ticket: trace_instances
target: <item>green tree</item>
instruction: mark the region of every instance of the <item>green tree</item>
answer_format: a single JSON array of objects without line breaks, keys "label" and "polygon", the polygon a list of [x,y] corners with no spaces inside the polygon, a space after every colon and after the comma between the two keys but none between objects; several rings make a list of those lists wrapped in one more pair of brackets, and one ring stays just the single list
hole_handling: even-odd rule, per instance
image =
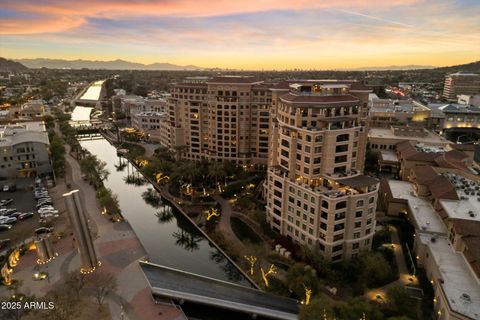
[{"label": "green tree", "polygon": [[62,139],[56,135],[54,135],[50,143],[50,152],[52,160],[52,164],[54,171],[57,175],[63,175],[65,166],[65,150],[64,143]]}]

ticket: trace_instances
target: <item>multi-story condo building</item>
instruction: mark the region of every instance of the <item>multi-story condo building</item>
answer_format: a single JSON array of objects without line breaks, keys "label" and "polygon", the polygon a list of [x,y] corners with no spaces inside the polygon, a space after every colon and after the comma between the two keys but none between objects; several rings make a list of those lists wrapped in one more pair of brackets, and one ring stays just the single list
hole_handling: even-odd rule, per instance
[{"label": "multi-story condo building", "polygon": [[167,114],[163,112],[147,111],[143,112],[132,114],[131,119],[132,127],[144,133],[150,141],[154,141],[155,142],[160,141],[160,127],[161,125],[167,117]]},{"label": "multi-story condo building", "polygon": [[375,179],[362,174],[364,164],[368,126],[368,89],[359,83],[350,81],[308,81],[300,80],[282,82],[272,87],[272,101],[270,133],[270,143],[268,176],[266,184],[267,204],[267,219],[271,227],[295,242],[318,247],[327,259],[337,261],[354,257],[362,250],[370,249],[375,227],[375,214],[379,182]]},{"label": "multi-story condo building", "polygon": [[446,75],[445,80],[443,97],[450,101],[457,101],[457,95],[463,94],[468,95],[474,95],[480,93],[480,74],[464,73],[458,72],[452,74]]},{"label": "multi-story condo building", "polygon": [[190,77],[179,83],[173,85],[168,103],[168,118],[161,124],[161,143],[172,149],[185,148],[185,158],[193,160],[206,159],[219,161],[226,160],[245,165],[252,164],[266,164],[268,155],[269,113],[271,101],[271,93],[269,89],[269,85],[252,77],[235,76],[211,77]]},{"label": "multi-story condo building", "polygon": [[52,168],[49,156],[49,139],[43,122],[27,122],[20,124],[14,124],[6,125],[0,128],[0,177],[5,178],[12,178],[30,176],[36,176],[53,175]]}]

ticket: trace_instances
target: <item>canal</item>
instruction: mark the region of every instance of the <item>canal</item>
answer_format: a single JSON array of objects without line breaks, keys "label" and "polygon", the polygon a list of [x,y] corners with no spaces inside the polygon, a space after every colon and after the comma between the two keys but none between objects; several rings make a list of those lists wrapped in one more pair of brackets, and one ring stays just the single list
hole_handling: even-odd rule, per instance
[{"label": "canal", "polygon": [[141,174],[127,161],[121,157],[117,156],[116,149],[105,139],[85,140],[80,142],[82,147],[98,157],[98,159],[105,162],[110,173],[105,183],[106,187],[111,189],[118,197],[122,214],[128,221],[147,252],[151,262],[169,267],[220,280],[231,282],[249,287],[253,287],[250,283],[234,265],[204,237],[200,231],[174,207],[160,197],[150,183],[139,185],[131,182],[138,181]]}]

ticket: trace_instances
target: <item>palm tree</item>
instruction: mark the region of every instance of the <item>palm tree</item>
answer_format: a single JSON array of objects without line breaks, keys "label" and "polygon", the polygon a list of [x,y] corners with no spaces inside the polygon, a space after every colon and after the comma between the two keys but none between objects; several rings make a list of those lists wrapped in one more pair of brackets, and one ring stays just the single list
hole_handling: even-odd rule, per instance
[{"label": "palm tree", "polygon": [[176,160],[181,160],[183,155],[189,148],[188,146],[184,145],[174,146]]},{"label": "palm tree", "polygon": [[215,182],[215,189],[218,185],[218,181],[221,177],[222,178],[226,177],[226,172],[224,166],[224,164],[220,162],[215,162],[211,164],[210,164],[207,169],[208,173],[207,175],[211,178],[214,178]]}]

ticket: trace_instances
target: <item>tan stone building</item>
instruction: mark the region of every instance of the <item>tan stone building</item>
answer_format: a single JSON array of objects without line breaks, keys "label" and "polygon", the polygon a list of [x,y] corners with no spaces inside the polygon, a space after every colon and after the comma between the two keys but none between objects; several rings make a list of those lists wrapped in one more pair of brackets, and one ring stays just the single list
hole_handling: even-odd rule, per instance
[{"label": "tan stone building", "polygon": [[211,77],[190,77],[179,83],[173,85],[167,108],[168,118],[161,124],[161,142],[164,146],[174,149],[183,149],[186,158],[193,160],[207,159],[212,160],[230,160],[242,165],[255,164],[266,164],[268,154],[269,110],[271,103],[271,93],[268,85],[261,81],[252,77],[235,76]]},{"label": "tan stone building", "polygon": [[346,81],[330,81],[300,80],[283,82],[272,87],[272,118],[270,128],[270,143],[268,177],[266,182],[267,196],[267,219],[271,227],[295,242],[318,247],[327,259],[337,261],[353,257],[363,250],[369,250],[375,227],[375,217],[378,183],[376,179],[361,174],[363,170],[368,126],[367,118],[368,110],[367,102],[369,90],[356,82]]}]

